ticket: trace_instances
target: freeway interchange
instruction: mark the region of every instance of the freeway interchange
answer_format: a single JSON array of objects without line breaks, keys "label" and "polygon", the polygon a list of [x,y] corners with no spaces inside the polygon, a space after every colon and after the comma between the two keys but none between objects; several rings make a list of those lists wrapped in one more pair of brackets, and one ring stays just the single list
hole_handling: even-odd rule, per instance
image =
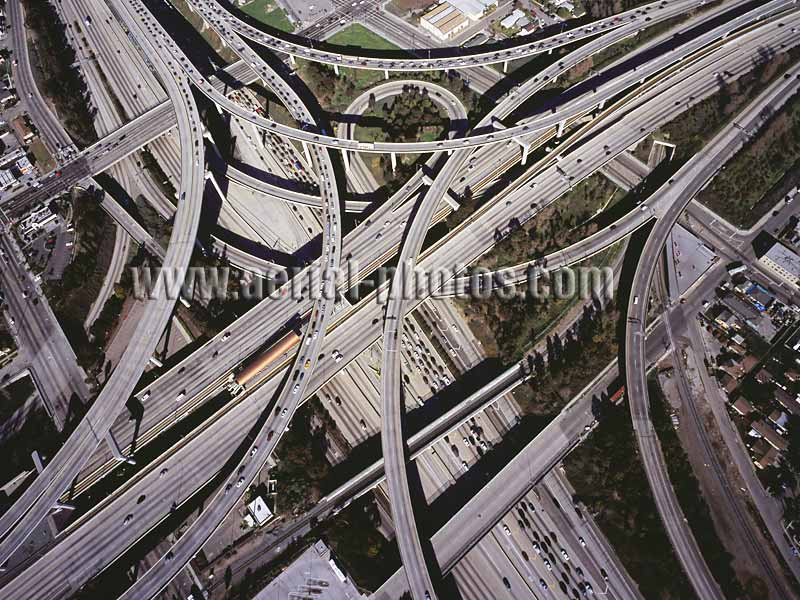
[{"label": "freeway interchange", "polygon": [[[302,324],[297,346],[253,379],[201,427],[151,463],[77,522],[38,557],[0,577],[7,597],[64,597],[80,588],[166,519],[224,469],[206,508],[175,543],[121,597],[154,598],[179,574],[226,519],[272,455],[296,409],[375,342],[381,340],[380,397],[382,459],[323,500],[305,519],[319,519],[386,480],[391,513],[403,567],[374,597],[389,599],[408,589],[415,600],[436,598],[439,586],[423,550],[424,533],[417,526],[407,474],[408,464],[433,444],[528,377],[517,364],[412,437],[405,430],[400,342],[406,317],[428,298],[462,295],[476,283],[466,268],[497,243],[496,235],[513,219],[524,224],[627,148],[717,90],[720,70],[731,80],[745,74],[767,40],[779,53],[797,45],[800,22],[793,1],[728,2],[714,11],[741,9],[738,14],[671,45],[668,39],[621,70],[603,69],[570,93],[514,124],[502,124],[518,107],[583,60],[645,29],[705,3],[687,0],[662,1],[547,38],[469,55],[438,50],[432,59],[344,55],[256,30],[212,0],[190,0],[189,5],[240,59],[236,72],[247,82],[257,79],[270,89],[300,126],[282,125],[232,101],[220,80],[206,78],[143,3],[103,2],[136,49],[130,58],[145,63],[169,97],[66,162],[59,172],[2,208],[13,215],[113,166],[176,126],[180,152],[180,185],[172,235],[164,255],[147,240],[165,268],[186,271],[197,235],[205,174],[203,127],[190,85],[220,110],[267,132],[300,143],[319,182],[315,195],[281,188],[235,168],[226,172],[235,184],[322,212],[322,255],[285,284],[278,299],[265,300],[134,396],[147,408],[135,431],[124,410],[172,313],[175,300],[156,293],[116,370],[59,452],[0,519],[0,562],[5,562],[66,495],[84,491],[112,471],[118,459],[157,439],[173,425],[222,392],[242,361],[299,314]],[[250,45],[330,65],[391,72],[473,68],[541,54],[583,41],[536,76],[515,87],[468,133],[433,142],[357,142],[344,130],[332,137],[324,120],[314,116],[288,81]],[[580,440],[593,421],[584,396],[572,403],[429,541],[441,575],[450,571]],[[731,124],[651,198],[609,226],[543,259],[550,268],[576,263],[614,245],[655,220],[635,276],[632,297],[647,298],[654,263],[683,208],[743,143]],[[645,302],[629,304],[624,370],[635,431],[656,502],[680,562],[700,598],[721,596],[676,502],[650,422],[645,379]],[[522,166],[546,141],[564,138],[555,153],[539,156],[520,178],[434,244],[422,249],[429,228],[455,209],[446,197],[459,177],[496,150],[504,161],[520,153]],[[341,150],[347,178],[352,176],[347,153],[439,153],[428,164],[434,176],[418,172],[393,196],[372,211],[368,202],[339,200],[346,185],[334,163],[330,148]],[[358,303],[336,311],[337,297],[351,283],[338,276],[345,256],[361,265],[360,278],[395,257],[399,266],[393,278]],[[797,70],[791,70],[737,117],[738,127],[759,128],[763,106],[777,107],[797,92]],[[488,274],[488,288],[521,284],[541,259]],[[416,267],[428,272],[457,265],[437,286],[422,287],[409,296]],[[339,212],[367,210],[367,217],[346,236]],[[135,498],[148,500],[120,533],[120,514],[128,514]],[[81,564],[65,579],[52,565],[68,558]],[[33,119],[53,124],[53,115],[45,108]],[[183,472],[181,486],[174,486],[170,473]],[[394,95],[400,82],[382,84]],[[497,168],[482,164],[480,178]],[[635,597],[635,591],[618,590],[620,597]],[[65,145],[63,129],[53,139]],[[388,300],[385,307],[375,301],[380,294]],[[462,106],[452,113],[466,119]],[[219,352],[235,345],[237,353]]]}]

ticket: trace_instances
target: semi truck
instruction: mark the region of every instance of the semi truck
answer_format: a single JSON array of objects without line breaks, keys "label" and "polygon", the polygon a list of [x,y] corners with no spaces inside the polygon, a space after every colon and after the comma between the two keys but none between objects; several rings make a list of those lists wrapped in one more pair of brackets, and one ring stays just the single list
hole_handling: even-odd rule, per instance
[{"label": "semi truck", "polygon": [[286,356],[293,347],[300,342],[298,317],[289,322],[289,331],[272,344],[261,351],[254,354],[242,364],[240,369],[230,375],[227,387],[230,393],[235,396],[247,389],[248,384],[252,382],[257,375],[282,356]]}]

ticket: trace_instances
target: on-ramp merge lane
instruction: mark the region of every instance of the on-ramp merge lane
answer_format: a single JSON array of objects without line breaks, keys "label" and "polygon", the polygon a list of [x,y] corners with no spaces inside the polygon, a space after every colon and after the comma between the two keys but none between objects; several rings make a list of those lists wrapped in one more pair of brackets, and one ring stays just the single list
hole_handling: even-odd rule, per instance
[{"label": "on-ramp merge lane", "polygon": [[796,93],[800,69],[796,65],[783,77],[773,84],[743,111],[667,183],[657,192],[657,196],[667,195],[671,200],[669,208],[657,222],[650,234],[638,262],[628,308],[625,344],[626,378],[633,427],[639,446],[643,464],[660,514],[673,545],[692,585],[700,598],[721,598],[722,594],[708,569],[685,519],[670,482],[663,456],[650,417],[644,357],[644,333],[650,286],[657,262],[670,232],[682,211],[700,189],[707,183],[747,140],[740,129],[751,130],[761,125],[765,118],[763,109],[768,106],[774,109]]},{"label": "on-ramp merge lane", "polygon": [[[159,278],[154,299],[148,301],[142,321],[136,329],[115,371],[87,413],[56,455],[23,494],[0,519],[0,535],[5,536],[0,546],[0,564],[4,563],[46,516],[62,493],[76,477],[97,446],[103,442],[106,433],[127,401],[153,352],[173,309],[175,298],[170,299],[163,291],[163,281]],[[183,175],[180,186],[180,201],[164,265],[173,272],[185,272],[193,249],[200,216],[202,192],[204,182],[202,148],[200,141],[201,121],[187,82],[181,71],[167,68],[158,55],[145,59],[158,70],[179,115],[178,124],[181,137],[181,170]]]}]

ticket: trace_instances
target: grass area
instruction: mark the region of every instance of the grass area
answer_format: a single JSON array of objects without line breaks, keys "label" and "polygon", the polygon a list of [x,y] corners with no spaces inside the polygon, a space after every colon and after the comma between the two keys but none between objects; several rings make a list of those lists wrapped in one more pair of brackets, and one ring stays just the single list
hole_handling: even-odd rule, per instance
[{"label": "grass area", "polygon": [[796,96],[773,116],[767,125],[761,129],[756,137],[748,142],[727,165],[699,195],[701,202],[719,214],[725,215],[739,227],[750,227],[773,207],[791,189],[800,182],[800,99]]},{"label": "grass area", "polygon": [[349,46],[373,50],[399,50],[400,48],[394,44],[360,24],[355,23],[337,32],[326,40],[327,43],[343,46]]},{"label": "grass area", "polygon": [[[735,166],[730,174],[715,178],[707,191],[700,194],[699,199],[733,223],[744,227],[754,223],[769,210],[770,206],[764,199],[768,191],[779,188],[782,175],[795,164],[800,153],[800,127],[796,122],[798,110],[794,101],[792,116],[773,118],[771,135],[777,135],[790,146],[785,148],[769,135],[760,136],[746,145],[743,152],[739,152],[731,164]],[[794,49],[785,53],[773,54],[766,48],[751,71],[735,81],[726,80],[723,73],[719,81],[720,89],[716,94],[697,104],[663,127],[656,135],[677,145],[675,157],[679,162],[687,159],[701,149],[719,130],[800,57],[800,49]],[[776,159],[777,163],[765,167],[770,159]],[[762,174],[760,168],[768,168]]]},{"label": "grass area", "polygon": [[0,423],[4,423],[11,415],[23,405],[35,390],[33,383],[30,376],[26,376],[0,389]]},{"label": "grass area", "polygon": [[749,583],[749,587],[758,592],[755,596],[746,594],[732,565],[732,557],[723,546],[691,465],[671,422],[665,397],[657,381],[651,378],[648,382],[651,411],[654,428],[657,434],[668,470],[670,479],[681,507],[702,553],[715,580],[720,584],[723,594],[727,598],[764,598],[769,592],[763,582],[754,577]]},{"label": "grass area", "polygon": [[656,508],[638,453],[638,448],[634,437],[627,402],[617,406],[609,406],[593,433],[565,459],[564,466],[569,480],[576,491],[576,499],[584,504],[590,512],[645,598],[664,600],[675,600],[696,597],[675,555]]},{"label": "grass area", "polygon": [[251,16],[255,19],[268,26],[278,30],[291,33],[295,28],[289,19],[284,9],[277,5],[274,0],[253,0],[239,7],[243,12]]},{"label": "grass area", "polygon": [[516,228],[495,245],[492,251],[483,256],[478,262],[478,266],[494,269],[513,265],[542,256],[569,245],[594,233],[599,227],[590,220],[600,210],[611,206],[625,195],[604,177],[598,173],[593,175],[577,184],[572,190],[538,213],[536,217]]},{"label": "grass area", "polygon": [[550,336],[551,342],[547,344],[549,354],[547,364],[544,356],[531,355],[529,363],[538,375],[512,393],[525,414],[544,415],[556,414],[579,392],[595,378],[608,364],[610,359],[617,354],[616,326],[619,315],[614,305],[609,303],[605,308],[591,307],[582,316],[576,327],[563,340],[557,335]]},{"label": "grass area", "polygon": [[29,151],[33,154],[35,163],[41,173],[48,173],[56,168],[56,162],[39,137],[37,135],[29,144]]}]

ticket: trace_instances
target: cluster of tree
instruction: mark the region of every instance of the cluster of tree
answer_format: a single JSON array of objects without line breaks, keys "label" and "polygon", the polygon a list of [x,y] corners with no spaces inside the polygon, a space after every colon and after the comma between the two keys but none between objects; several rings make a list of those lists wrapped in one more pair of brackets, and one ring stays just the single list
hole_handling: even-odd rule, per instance
[{"label": "cluster of tree", "polygon": [[370,97],[371,110],[366,113],[367,118],[372,113],[380,118],[384,124],[381,133],[381,141],[390,141],[408,142],[419,141],[421,133],[425,127],[438,128],[437,137],[445,132],[448,120],[441,109],[429,96],[427,89],[409,85],[404,85],[402,94],[395,97],[375,111],[374,96]]},{"label": "cluster of tree", "polygon": [[[617,346],[613,336],[617,315],[614,304],[610,302],[604,307],[596,300],[584,307],[582,316],[561,336],[557,332],[546,337],[546,348],[544,353],[536,351],[526,354],[523,368],[535,376],[529,382],[529,396],[523,403],[525,412],[531,414],[551,414],[559,410],[581,389],[616,355]],[[605,408],[605,398],[600,398],[593,409],[599,417]],[[534,340],[538,332],[531,331],[531,335]]]},{"label": "cluster of tree", "polygon": [[781,455],[777,463],[765,469],[763,473],[763,480],[773,495],[782,498],[784,505],[784,521],[800,522],[800,500],[798,484],[800,480],[800,416],[790,414],[787,429],[788,448]]},{"label": "cluster of tree", "polygon": [[97,140],[97,134],[93,126],[93,119],[88,107],[88,90],[78,70],[75,66],[75,53],[71,45],[67,42],[64,25],[60,20],[54,4],[37,0],[22,0],[26,14],[25,24],[35,35],[32,51],[36,58],[35,64],[42,71],[40,81],[44,93],[53,101],[65,127],[79,146],[87,146]]},{"label": "cluster of tree", "polygon": [[277,479],[277,508],[283,514],[300,514],[313,506],[321,495],[320,483],[329,475],[330,466],[326,458],[326,426],[313,427],[314,422],[320,423],[321,419],[315,419],[315,413],[319,411],[319,401],[304,403],[294,414],[291,427],[283,436],[276,450],[278,461],[277,467],[270,472],[270,477]]},{"label": "cluster of tree", "polygon": [[75,196],[72,205],[73,222],[77,234],[76,251],[72,261],[68,264],[63,273],[61,279],[47,282],[47,296],[56,315],[78,359],[79,364],[90,371],[101,359],[101,352],[97,343],[90,341],[82,325],[91,304],[95,299],[105,272],[106,261],[110,258],[110,245],[114,243],[113,224],[110,218],[101,207],[96,196],[87,192]]},{"label": "cluster of tree", "polygon": [[150,174],[153,179],[168,199],[174,202],[177,200],[177,193],[175,188],[158,162],[146,146],[140,150],[140,154],[142,165]]},{"label": "cluster of tree", "polygon": [[302,61],[298,69],[303,80],[314,95],[322,108],[331,111],[344,111],[357,94],[357,87],[350,70],[342,70],[338,76],[330,65],[309,61]]}]

